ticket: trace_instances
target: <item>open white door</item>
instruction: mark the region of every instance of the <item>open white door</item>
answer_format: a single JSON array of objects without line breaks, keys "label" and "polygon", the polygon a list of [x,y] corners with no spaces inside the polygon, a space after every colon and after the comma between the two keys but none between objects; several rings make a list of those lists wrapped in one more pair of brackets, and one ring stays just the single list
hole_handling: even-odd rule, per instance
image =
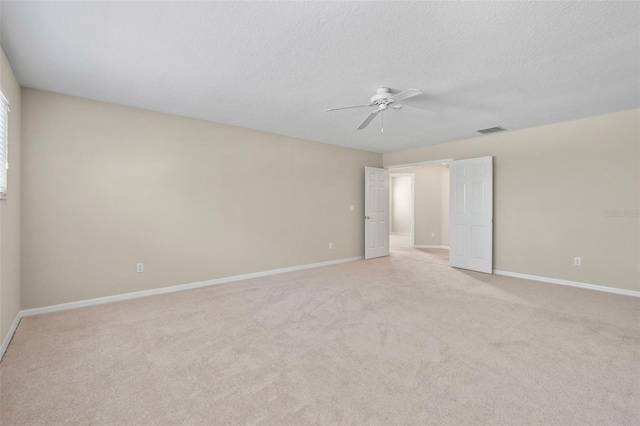
[{"label": "open white door", "polygon": [[493,201],[493,187],[492,156],[451,162],[450,170],[450,266],[492,274]]},{"label": "open white door", "polygon": [[387,256],[389,252],[389,194],[388,190],[389,180],[388,170],[379,168],[369,167],[365,167],[365,259]]}]

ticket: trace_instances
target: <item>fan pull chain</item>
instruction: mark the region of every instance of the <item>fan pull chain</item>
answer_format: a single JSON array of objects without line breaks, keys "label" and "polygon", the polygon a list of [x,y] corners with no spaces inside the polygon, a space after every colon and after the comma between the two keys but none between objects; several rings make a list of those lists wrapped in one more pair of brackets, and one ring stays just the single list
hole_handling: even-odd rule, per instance
[{"label": "fan pull chain", "polygon": [[382,111],[381,114],[381,123],[382,121],[381,133],[385,132],[384,131],[384,111]]}]

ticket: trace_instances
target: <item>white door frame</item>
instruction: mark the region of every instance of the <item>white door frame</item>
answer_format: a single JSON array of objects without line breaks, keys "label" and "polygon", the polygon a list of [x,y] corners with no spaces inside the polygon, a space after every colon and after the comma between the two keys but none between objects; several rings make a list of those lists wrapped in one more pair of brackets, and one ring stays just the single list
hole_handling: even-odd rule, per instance
[{"label": "white door frame", "polygon": [[385,168],[390,170],[403,169],[428,165],[439,164],[445,164],[443,163],[449,164],[454,161],[454,158],[444,158],[446,159],[432,160],[419,162],[385,166]]},{"label": "white door frame", "polygon": [[[411,224],[410,237],[410,246],[413,247],[415,246],[415,173],[392,173],[392,171],[389,175],[390,183],[394,177],[399,177],[406,176],[410,177],[411,186],[410,197],[410,201],[411,205],[410,210],[411,215],[410,220]],[[391,203],[389,210],[390,210],[394,207]],[[390,222],[389,230],[391,231],[391,224]]]}]

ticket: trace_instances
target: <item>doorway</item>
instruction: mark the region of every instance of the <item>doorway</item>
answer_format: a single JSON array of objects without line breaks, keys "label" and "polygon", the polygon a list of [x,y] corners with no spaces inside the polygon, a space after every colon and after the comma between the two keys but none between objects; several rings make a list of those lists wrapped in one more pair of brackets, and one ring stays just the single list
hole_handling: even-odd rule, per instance
[{"label": "doorway", "polygon": [[390,174],[389,187],[389,246],[391,250],[403,248],[409,248],[414,246],[414,216],[415,212],[414,203],[414,173],[396,173]]},{"label": "doorway", "polygon": [[389,199],[390,250],[403,250],[409,248],[441,251],[440,255],[448,258],[449,240],[449,161],[442,161],[429,164],[390,170]]},{"label": "doorway", "polygon": [[[427,250],[439,250],[441,256],[446,255],[447,263],[452,267],[493,274],[493,155],[459,160],[447,159],[388,166],[391,175],[403,173],[414,175],[413,215],[415,219],[412,223],[411,234],[413,245],[410,249]],[[424,190],[418,177],[418,170],[435,170],[439,178],[434,180],[438,189],[432,191]],[[433,214],[422,214],[420,206],[428,206]],[[437,194],[430,202],[423,203],[420,201],[424,195],[432,197]],[[421,167],[434,165],[443,167],[438,170],[430,167]],[[425,226],[422,226],[424,218],[429,218]],[[387,226],[386,230],[397,231]],[[394,197],[387,200],[393,203]]]}]

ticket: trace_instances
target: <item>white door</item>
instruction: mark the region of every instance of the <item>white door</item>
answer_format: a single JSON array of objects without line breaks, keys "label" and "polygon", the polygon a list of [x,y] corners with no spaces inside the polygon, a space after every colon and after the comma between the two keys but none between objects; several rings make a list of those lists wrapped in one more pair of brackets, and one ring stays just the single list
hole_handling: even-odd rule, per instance
[{"label": "white door", "polygon": [[492,156],[451,162],[450,170],[450,266],[492,274],[493,201]]},{"label": "white door", "polygon": [[389,180],[388,170],[379,168],[369,167],[365,167],[365,259],[387,256],[389,253],[389,196],[388,190]]}]

